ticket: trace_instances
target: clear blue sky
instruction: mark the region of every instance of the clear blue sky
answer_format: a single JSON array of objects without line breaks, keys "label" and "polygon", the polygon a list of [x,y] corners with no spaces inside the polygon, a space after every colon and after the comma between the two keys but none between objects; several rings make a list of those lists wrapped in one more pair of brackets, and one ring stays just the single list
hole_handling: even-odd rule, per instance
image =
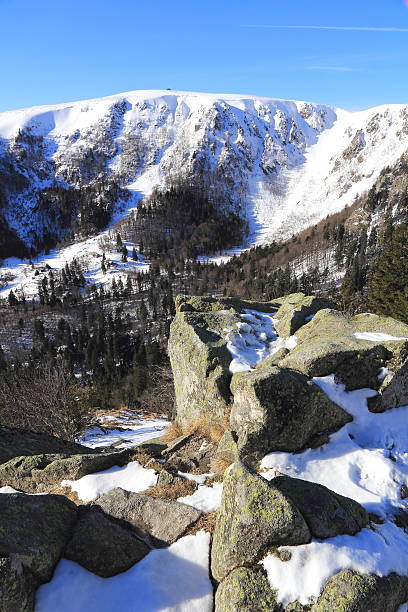
[{"label": "clear blue sky", "polygon": [[[384,103],[408,102],[408,0],[172,0],[0,0],[1,110],[104,96],[130,90],[167,88],[197,91],[252,94],[291,99],[303,99],[356,109]],[[299,28],[277,28],[269,26],[318,26],[331,29]]]}]

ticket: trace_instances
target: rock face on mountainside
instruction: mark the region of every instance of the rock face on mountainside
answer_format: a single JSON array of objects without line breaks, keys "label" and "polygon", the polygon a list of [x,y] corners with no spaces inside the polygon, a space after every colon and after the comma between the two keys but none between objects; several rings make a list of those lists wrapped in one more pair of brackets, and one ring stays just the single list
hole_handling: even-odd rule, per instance
[{"label": "rock face on mountainside", "polygon": [[[347,316],[312,296],[293,294],[264,304],[231,298],[179,297],[169,343],[177,399],[175,437],[155,439],[121,452],[96,452],[45,436],[3,429],[16,446],[4,451],[0,472],[0,610],[7,612],[34,612],[37,587],[50,580],[59,559],[68,559],[103,579],[126,571],[141,561],[142,572],[152,557],[203,530],[213,534],[210,549],[204,555],[214,587],[214,612],[395,612],[408,598],[407,534],[405,449],[401,446],[399,430],[391,436],[390,415],[397,414],[396,427],[402,428],[407,392],[408,326],[390,318],[369,314]],[[80,497],[60,495],[62,481],[102,472],[109,477],[130,460],[157,472],[156,485],[138,493],[113,485],[91,503],[82,504]],[[378,470],[380,481],[392,481],[383,506],[378,502],[382,484],[372,480],[362,457],[367,451]],[[386,548],[399,562],[390,570],[381,555]],[[299,465],[320,462],[317,472],[301,472]],[[303,593],[315,584],[323,567],[323,577],[312,595]],[[343,399],[360,397],[357,410]],[[346,454],[357,455],[356,463],[346,463]],[[339,461],[338,480],[330,476]],[[323,392],[329,379],[333,395]],[[299,571],[301,589],[293,589]],[[289,338],[271,332],[271,325]],[[329,375],[324,383],[312,377]],[[384,571],[378,569],[377,560],[384,561]],[[230,366],[238,360],[241,371]],[[182,586],[183,574],[174,577]],[[240,351],[251,356],[240,360]]]},{"label": "rock face on mountainside", "polygon": [[[353,113],[303,101],[289,101],[243,96],[162,91],[137,91],[100,99],[0,113],[0,174],[5,203],[0,219],[3,234],[11,233],[6,247],[12,249],[20,240],[33,249],[44,243],[45,238],[58,240],[71,230],[79,214],[77,194],[98,184],[104,187],[94,192],[95,216],[107,217],[126,199],[127,191],[119,188],[132,184],[135,190],[149,192],[175,178],[193,183],[206,176],[209,195],[217,194],[241,215],[250,215],[253,207],[250,198],[255,197],[258,223],[268,225],[271,233],[287,235],[351,204],[356,195],[370,188],[384,167],[395,164],[408,146],[408,111],[406,105],[391,105]],[[315,144],[314,152],[321,160],[317,174],[313,156],[305,156]],[[271,192],[279,205],[270,206]],[[72,191],[62,198],[59,190]],[[67,202],[72,204],[72,210],[67,210]]]}]

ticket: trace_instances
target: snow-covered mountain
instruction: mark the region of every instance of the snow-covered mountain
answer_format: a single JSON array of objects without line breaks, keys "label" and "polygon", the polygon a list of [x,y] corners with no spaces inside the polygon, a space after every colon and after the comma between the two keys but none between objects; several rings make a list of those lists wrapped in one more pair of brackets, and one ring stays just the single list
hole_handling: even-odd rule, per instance
[{"label": "snow-covered mountain", "polygon": [[384,168],[393,165],[408,148],[408,105],[387,105],[359,112],[350,112],[312,103],[243,96],[164,91],[137,91],[94,100],[33,108],[0,113],[0,215],[0,224],[29,247],[40,248],[46,239],[61,239],[72,227],[72,220],[81,214],[74,201],[67,204],[59,190],[75,189],[74,195],[88,187],[93,189],[88,197],[109,217],[115,209],[123,214],[135,205],[138,197],[167,182],[205,177],[209,191],[226,197],[231,207],[250,220],[250,243],[257,243],[287,236],[348,205],[372,186]]}]

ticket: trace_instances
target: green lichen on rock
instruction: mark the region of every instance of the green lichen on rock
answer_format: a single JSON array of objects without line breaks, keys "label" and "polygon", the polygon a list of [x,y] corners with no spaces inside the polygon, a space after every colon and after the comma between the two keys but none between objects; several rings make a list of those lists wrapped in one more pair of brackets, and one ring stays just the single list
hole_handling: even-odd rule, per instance
[{"label": "green lichen on rock", "polygon": [[220,581],[232,570],[241,566],[255,563],[269,547],[283,544],[292,545],[310,542],[311,535],[306,523],[295,504],[275,487],[242,463],[236,462],[225,473],[221,506],[218,513],[213,539],[211,558],[211,570],[216,580]]},{"label": "green lichen on rock", "polygon": [[247,568],[244,567],[233,570],[218,587],[215,598],[215,612],[281,612],[281,606],[277,603],[275,591],[271,590],[266,573],[261,567],[257,568]]},{"label": "green lichen on rock", "polygon": [[311,607],[311,612],[396,612],[399,606],[408,600],[408,578],[393,574],[383,577],[375,575],[364,575],[352,570],[343,570],[330,579],[325,586],[316,604]]},{"label": "green lichen on rock", "polygon": [[238,450],[237,443],[231,431],[227,429],[224,433],[219,441],[215,455],[215,460],[217,460],[228,463],[232,463],[237,460]]},{"label": "green lichen on rock", "polygon": [[50,580],[55,566],[62,554],[69,537],[77,516],[76,506],[65,497],[56,495],[31,496],[23,494],[1,494],[0,499],[0,541],[2,554],[9,556],[12,561],[23,563],[39,582],[45,582]]},{"label": "green lichen on rock", "polygon": [[4,464],[0,465],[0,480],[1,486],[7,485],[29,493],[45,491],[51,486],[58,484],[65,479],[76,480],[88,474],[108,469],[116,465],[125,465],[129,459],[129,450],[115,453],[88,454],[68,456],[66,455],[46,454],[14,458]]},{"label": "green lichen on rock", "polygon": [[273,366],[271,367],[260,367],[253,371],[234,374],[231,383],[231,388],[234,398],[230,422],[231,429],[237,433],[240,456],[252,462],[271,451],[291,451],[301,450],[313,441],[313,437],[322,432],[336,430],[353,419],[348,413],[334,403],[311,381],[301,374],[290,369]]},{"label": "green lichen on rock", "polygon": [[303,293],[295,293],[284,297],[281,305],[275,315],[276,320],[275,327],[279,335],[285,337],[293,335],[305,323],[308,316],[316,314],[320,309],[332,308],[332,303],[327,299],[314,296],[308,296]]},{"label": "green lichen on rock", "polygon": [[338,379],[345,384],[348,390],[366,387],[377,389],[379,385],[378,374],[381,368],[387,364],[406,342],[405,340],[394,341],[377,339],[373,340],[359,338],[355,335],[364,332],[372,333],[377,332],[404,338],[408,332],[407,326],[389,317],[382,317],[367,313],[353,317],[335,310],[322,309],[318,312],[308,324],[302,327],[296,332],[297,346],[281,361],[280,365],[302,372],[309,377],[322,376],[335,373]]},{"label": "green lichen on rock", "polygon": [[15,559],[8,557],[0,557],[0,610],[3,612],[34,612],[35,600],[35,592],[38,585],[38,581],[27,567],[22,564],[21,560]]}]

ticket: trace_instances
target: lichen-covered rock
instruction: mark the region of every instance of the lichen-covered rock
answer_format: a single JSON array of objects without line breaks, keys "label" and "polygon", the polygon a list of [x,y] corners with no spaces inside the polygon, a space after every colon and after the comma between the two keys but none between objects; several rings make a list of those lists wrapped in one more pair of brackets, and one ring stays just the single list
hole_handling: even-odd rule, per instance
[{"label": "lichen-covered rock", "polygon": [[30,570],[16,557],[12,558],[8,557],[0,557],[0,610],[3,612],[34,612],[35,596],[36,589],[39,583]]},{"label": "lichen-covered rock", "polygon": [[176,315],[171,325],[168,349],[173,372],[176,400],[176,421],[183,429],[204,417],[208,420],[214,422],[222,422],[230,397],[229,385],[231,377],[229,370],[231,356],[226,347],[225,329],[233,329],[239,318],[230,311],[221,311],[212,313],[192,312],[181,312]]},{"label": "lichen-covered rock", "polygon": [[[155,498],[146,494],[130,492],[117,488],[98,498],[95,502],[105,513],[115,518],[126,521],[135,528],[140,539],[145,539],[150,546],[156,547],[171,544],[184,535],[188,528],[195,524],[201,515],[200,511],[188,505],[165,499]],[[151,536],[146,538],[146,534]]]},{"label": "lichen-covered rock", "polygon": [[18,494],[0,494],[0,548],[3,556],[8,556],[13,564],[21,563],[30,570],[33,575],[40,583],[49,581],[51,577],[56,564],[60,558],[71,533],[74,524],[77,518],[77,507],[65,497],[57,495],[51,495],[31,496],[17,493]]},{"label": "lichen-covered rock", "polygon": [[256,563],[271,546],[308,543],[311,538],[309,528],[295,504],[275,487],[242,463],[236,461],[225,473],[221,506],[218,513],[211,552],[211,569],[215,580],[222,581],[231,570],[241,566]]},{"label": "lichen-covered rock", "polygon": [[177,312],[211,312],[223,310],[228,310],[232,309],[238,312],[242,312],[246,309],[250,309],[257,310],[261,312],[273,313],[277,311],[281,304],[286,298],[280,298],[276,300],[267,302],[260,302],[231,297],[216,298],[209,296],[192,296],[178,295],[175,300]]},{"label": "lichen-covered rock", "polygon": [[230,422],[231,429],[238,434],[238,449],[241,456],[252,462],[271,451],[294,451],[299,450],[313,443],[313,437],[322,432],[336,430],[353,419],[348,413],[334,403],[311,381],[301,374],[292,370],[276,367],[260,367],[252,371],[235,374],[232,379],[231,386],[234,398]]},{"label": "lichen-covered rock", "polygon": [[231,464],[237,460],[238,456],[238,448],[236,440],[233,434],[230,430],[226,430],[219,441],[216,451],[215,456],[215,461],[219,460],[219,461]]},{"label": "lichen-covered rock", "polygon": [[383,381],[378,391],[378,395],[368,399],[368,407],[371,412],[382,412],[402,406],[408,405],[408,357],[402,364],[393,371],[389,370]]},{"label": "lichen-covered rock", "polygon": [[82,454],[86,453],[88,454],[97,453],[98,451],[56,437],[45,433],[36,432],[1,426],[0,429],[0,463],[4,463],[15,457],[45,454],[60,454],[65,455]]},{"label": "lichen-covered rock", "polygon": [[99,507],[92,506],[79,508],[79,519],[75,526],[72,536],[65,550],[64,556],[84,567],[88,570],[104,578],[110,577],[127,570],[150,552],[151,548],[137,536],[130,528],[126,528],[104,513]]},{"label": "lichen-covered rock", "polygon": [[266,573],[261,567],[255,568],[250,568],[242,567],[234,570],[227,576],[219,586],[216,592],[215,599],[215,612],[281,612],[281,606],[277,603],[275,593],[270,587]]},{"label": "lichen-covered rock", "polygon": [[278,476],[269,482],[293,501],[303,516],[313,537],[320,539],[330,538],[343,534],[355,535],[359,530],[368,524],[369,517],[365,509],[355,501],[337,494],[322,485],[284,476]]},{"label": "lichen-covered rock", "polygon": [[408,600],[408,578],[393,574],[383,577],[375,575],[364,575],[351,570],[343,570],[328,581],[316,604],[311,607],[311,612],[397,612],[400,605]]},{"label": "lichen-covered rock", "polygon": [[284,301],[274,316],[276,320],[275,325],[276,330],[280,336],[287,337],[292,335],[303,325],[307,323],[307,319],[322,309],[332,308],[332,303],[327,299],[314,296],[307,296],[302,293],[296,293],[283,297]]},{"label": "lichen-covered rock", "polygon": [[76,480],[88,474],[108,469],[116,465],[123,466],[129,461],[129,450],[115,453],[87,454],[70,456],[47,454],[16,457],[0,466],[0,486],[9,486],[28,492],[38,492],[45,491],[52,485],[58,484],[65,479]]},{"label": "lichen-covered rock", "polygon": [[401,325],[396,320],[393,328],[388,316],[383,318],[389,321],[381,325],[380,317],[373,315],[366,315],[358,320],[338,311],[325,309],[319,311],[307,325],[299,329],[297,333],[297,346],[280,362],[281,366],[296,370],[310,377],[324,376],[335,372],[337,379],[345,384],[348,390],[366,387],[377,389],[379,385],[378,374],[392,356],[392,352],[402,341],[390,341],[378,339],[373,341],[355,336],[365,331],[373,333],[376,329],[387,329],[388,334],[397,336]]}]

